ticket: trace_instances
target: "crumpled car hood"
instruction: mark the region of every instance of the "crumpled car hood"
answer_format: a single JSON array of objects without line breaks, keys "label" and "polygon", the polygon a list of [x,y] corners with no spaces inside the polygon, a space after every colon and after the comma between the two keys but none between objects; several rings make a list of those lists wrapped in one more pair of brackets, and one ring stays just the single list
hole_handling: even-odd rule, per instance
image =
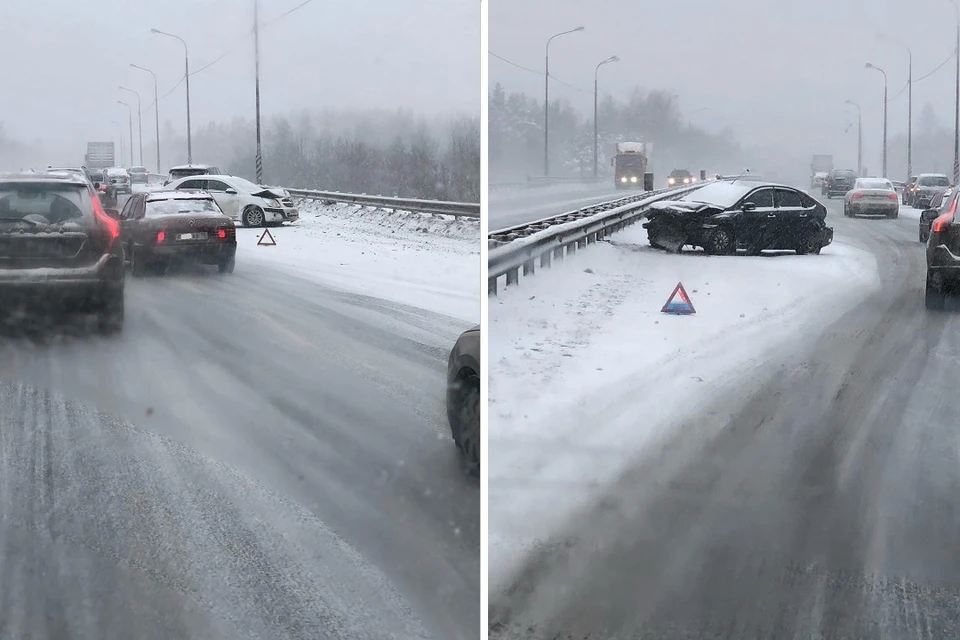
[{"label": "crumpled car hood", "polygon": [[677,200],[679,201],[660,201],[651,204],[649,208],[651,212],[665,212],[674,214],[695,213],[710,209],[718,209],[720,208],[708,204]]}]

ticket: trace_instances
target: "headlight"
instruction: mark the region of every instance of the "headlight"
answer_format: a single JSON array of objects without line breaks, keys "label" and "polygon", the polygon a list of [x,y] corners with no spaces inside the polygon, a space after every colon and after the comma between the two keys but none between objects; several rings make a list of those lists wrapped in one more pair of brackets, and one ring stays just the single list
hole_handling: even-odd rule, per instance
[{"label": "headlight", "polygon": [[626,183],[628,180],[626,177],[622,177],[621,180],[622,183]]},{"label": "headlight", "polygon": [[632,176],[630,180],[632,183],[636,183],[638,180],[638,179],[635,175],[633,178]]},{"label": "headlight", "polygon": [[689,184],[690,182],[690,178],[684,178],[684,182],[685,184]]},{"label": "headlight", "polygon": [[280,208],[280,204],[278,200],[274,199],[272,199],[264,198],[264,200],[267,205],[268,206],[272,208]]},{"label": "headlight", "polygon": [[675,179],[671,177],[671,178],[668,179],[668,184],[673,185],[675,184]]}]

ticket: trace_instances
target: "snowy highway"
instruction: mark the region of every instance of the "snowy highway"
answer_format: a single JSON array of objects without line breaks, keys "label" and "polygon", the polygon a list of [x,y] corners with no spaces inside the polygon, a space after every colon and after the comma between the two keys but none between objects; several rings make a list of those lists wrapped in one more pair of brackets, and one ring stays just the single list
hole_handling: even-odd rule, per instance
[{"label": "snowy highway", "polygon": [[476,638],[480,623],[480,515],[478,482],[464,474],[449,433],[444,406],[447,356],[458,334],[479,321],[479,255],[477,231],[434,236],[349,211],[308,204],[298,226],[273,229],[277,247],[257,247],[258,229],[240,229],[236,272],[228,276],[190,267],[161,277],[127,278],[126,324],[120,336],[103,339],[72,318],[50,327],[17,324],[0,335],[0,512],[4,521],[0,558],[8,588],[0,600],[0,635],[14,637],[120,638],[136,629],[137,638]]},{"label": "snowy highway", "polygon": [[[928,313],[923,306],[924,250],[917,240],[917,211],[903,207],[899,220],[843,218],[841,200],[824,200],[837,238],[820,256],[707,257],[696,254],[672,255],[650,249],[638,224],[491,299],[490,314],[490,606],[491,639],[542,639],[791,637],[943,638],[960,636],[960,561],[955,551],[960,515],[956,382],[960,340],[960,315]],[[693,317],[664,316],[658,312],[677,280],[683,281],[698,310]]]}]

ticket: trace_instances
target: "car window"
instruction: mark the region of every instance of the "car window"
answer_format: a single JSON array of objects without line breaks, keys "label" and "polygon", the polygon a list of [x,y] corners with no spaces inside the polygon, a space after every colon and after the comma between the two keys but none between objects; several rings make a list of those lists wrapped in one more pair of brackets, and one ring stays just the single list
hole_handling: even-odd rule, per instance
[{"label": "car window", "polygon": [[134,209],[134,204],[138,199],[135,197],[127,200],[127,201],[122,210],[120,215],[121,219],[130,219],[132,213]]},{"label": "car window", "polygon": [[800,192],[799,196],[800,195],[802,206],[807,209],[816,207],[817,201],[812,197],[805,193]]},{"label": "car window", "polygon": [[945,176],[925,176],[920,178],[918,184],[921,186],[942,186],[944,187],[949,186],[949,179]]},{"label": "car window", "polygon": [[930,209],[937,209],[941,206],[943,199],[943,194],[939,193],[934,195],[930,203]]},{"label": "car window", "polygon": [[210,191],[223,192],[230,188],[227,184],[221,181],[217,180],[208,180],[206,189]]},{"label": "car window", "polygon": [[859,179],[857,182],[857,187],[863,189],[884,189],[893,190],[893,186],[890,181],[881,179]]},{"label": "car window", "polygon": [[774,207],[774,193],[772,189],[765,188],[758,190],[744,198],[744,203],[753,203],[758,208],[770,208]]},{"label": "car window", "polygon": [[66,185],[47,183],[0,183],[0,219],[27,219],[44,224],[56,224],[84,218],[84,211],[92,211],[92,202],[86,185]]},{"label": "car window", "polygon": [[192,189],[205,190],[207,187],[207,181],[200,179],[193,179],[191,180],[186,180],[176,188],[179,189],[185,189],[187,190]]},{"label": "car window", "polygon": [[777,189],[776,192],[778,205],[777,206],[781,208],[803,208],[803,203],[798,193],[794,191],[785,189]]},{"label": "car window", "polygon": [[198,199],[172,198],[171,199],[146,201],[145,217],[152,218],[174,215],[189,214],[198,214],[221,213],[220,209],[212,199]]}]

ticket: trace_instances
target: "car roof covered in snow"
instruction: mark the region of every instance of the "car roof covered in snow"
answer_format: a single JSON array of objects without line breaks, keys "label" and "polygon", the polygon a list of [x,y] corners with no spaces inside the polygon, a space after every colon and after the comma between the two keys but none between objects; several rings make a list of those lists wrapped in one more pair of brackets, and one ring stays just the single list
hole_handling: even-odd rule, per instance
[{"label": "car roof covered in snow", "polygon": [[185,170],[196,169],[203,170],[207,170],[214,167],[214,165],[206,164],[191,164],[189,165],[182,165],[171,167],[169,171]]},{"label": "car roof covered in snow", "polygon": [[212,200],[213,198],[207,191],[201,190],[157,190],[148,193],[146,201],[151,202],[166,200],[195,200],[199,199],[206,200]]},{"label": "car roof covered in snow", "polygon": [[681,197],[680,200],[686,202],[703,203],[726,207],[732,206],[745,195],[754,190],[761,187],[777,187],[797,191],[794,187],[768,181],[746,180],[728,181],[723,180],[711,182]]},{"label": "car roof covered in snow", "polygon": [[65,170],[61,171],[49,170],[43,173],[17,172],[0,173],[0,181],[7,182],[62,183],[76,185],[87,185],[86,179],[83,174]]}]

